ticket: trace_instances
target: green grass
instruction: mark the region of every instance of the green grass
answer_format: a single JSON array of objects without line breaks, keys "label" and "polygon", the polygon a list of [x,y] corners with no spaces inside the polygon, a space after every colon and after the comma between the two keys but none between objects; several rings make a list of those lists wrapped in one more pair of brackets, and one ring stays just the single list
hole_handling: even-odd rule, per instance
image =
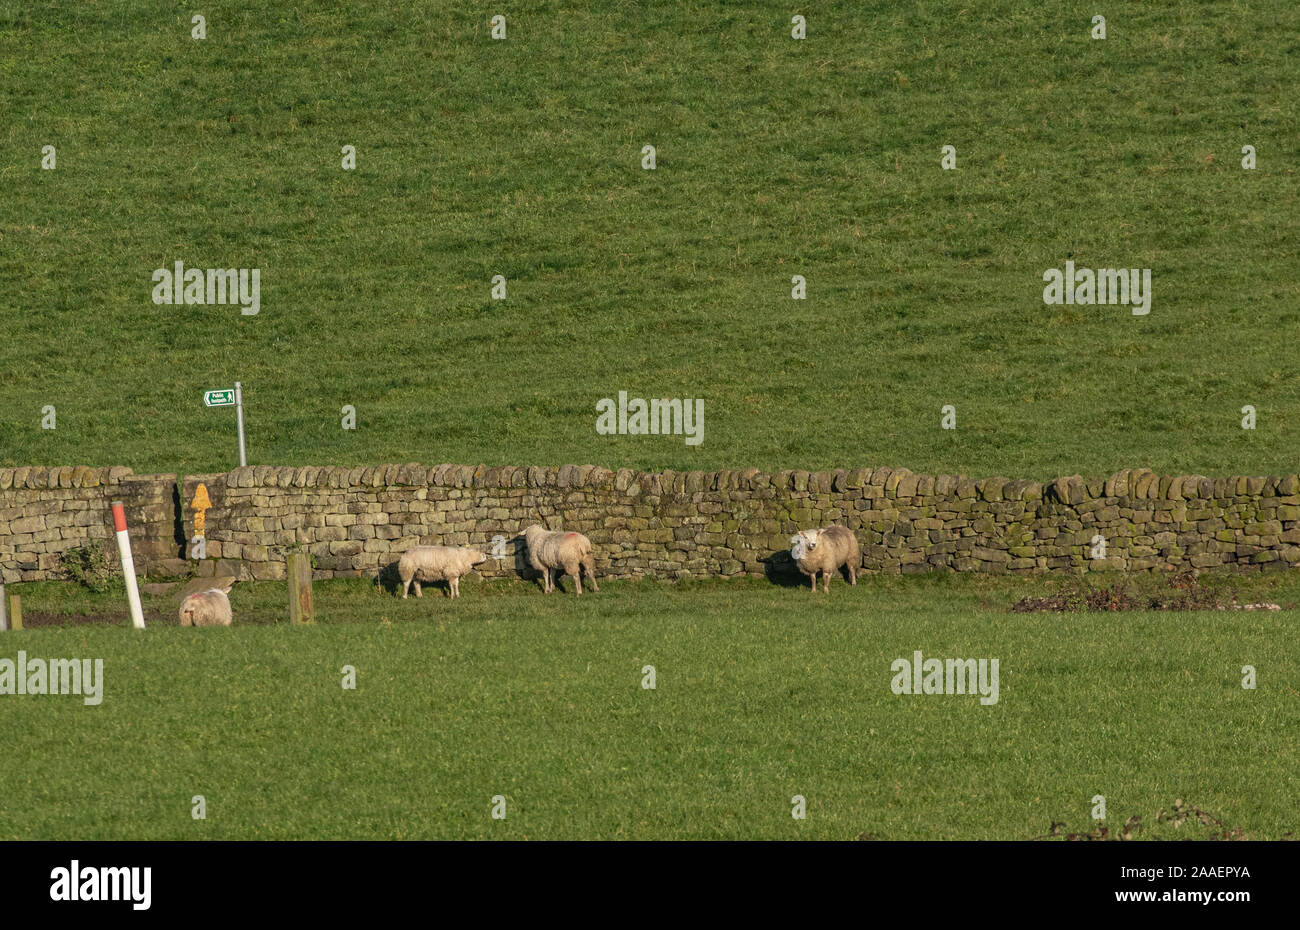
[{"label": "green grass", "polygon": [[[864,832],[881,839],[1022,838],[1045,834],[1054,819],[1086,832],[1094,794],[1105,794],[1111,827],[1138,813],[1155,836],[1154,815],[1181,797],[1257,838],[1279,838],[1297,827],[1300,654],[1290,613],[1012,614],[1008,604],[1041,581],[868,577],[854,590],[836,581],[828,598],[758,580],[670,584],[610,581],[595,595],[546,597],[522,583],[466,582],[456,603],[435,593],[403,602],[363,582],[319,583],[317,625],[289,627],[282,583],[236,585],[236,627],[195,631],[153,622],[143,634],[107,624],[68,625],[0,635],[0,656],[103,657],[106,696],[98,708],[65,696],[0,697],[6,764],[0,770],[0,838],[853,838]],[[1000,702],[985,707],[969,696],[895,696],[890,664],[918,649],[928,656],[999,658]],[[124,614],[119,600],[51,583],[21,586],[27,610]],[[1292,602],[1300,587],[1290,576],[1237,582],[1243,596]],[[1258,667],[1258,689],[1241,688],[1241,666]],[[507,797],[507,820],[490,819],[491,798]],[[343,665],[356,666],[358,690],[341,688]],[[191,797],[206,797],[208,819],[191,819]],[[790,798],[807,798],[807,820],[790,817]],[[646,664],[656,666],[657,689],[639,687]],[[174,611],[174,603],[160,596],[148,609]]]},{"label": "green grass", "polygon": [[[244,382],[252,463],[466,462],[696,468],[825,468],[866,464],[1041,478],[1133,466],[1215,474],[1293,472],[1300,435],[1300,396],[1291,337],[1300,321],[1296,231],[1300,6],[1292,2],[1151,3],[1108,10],[1108,39],[1088,39],[1092,8],[1061,0],[997,0],[986,4],[869,2],[808,6],[809,38],[789,39],[790,3],[533,3],[508,7],[508,40],[488,39],[488,9],[452,4],[254,4],[208,9],[208,39],[190,40],[189,8],[130,0],[73,6],[0,2],[0,277],[6,298],[0,354],[0,464],[87,463],[195,473],[233,464],[233,414],[200,406],[202,390]],[[1152,267],[1155,293],[1151,316],[1133,318],[1124,307],[1045,307],[1041,273],[1073,259],[1080,267]],[[705,442],[596,435],[595,402],[618,393],[706,399]],[[262,310],[153,305],[151,271],[180,259],[188,265],[262,268]],[[959,170],[939,170],[941,145],[957,146]],[[489,280],[506,274],[510,299],[490,301]],[[790,301],[790,277],[808,277],[808,301]],[[339,170],[342,145],[358,147],[357,171]],[[958,430],[939,429],[942,405],[957,406]],[[1241,170],[1241,145],[1257,146],[1258,170]],[[57,146],[58,170],[39,170],[44,144]],[[340,429],[342,405],[356,405],[357,432]],[[1243,404],[1260,411],[1255,432],[1239,428]],[[640,150],[657,145],[658,170],[640,170]],[[45,404],[57,407],[57,430],[39,429]]]},{"label": "green grass", "polygon": [[[190,9],[136,0],[65,6],[0,1],[0,465],[85,463],[197,474],[234,464],[233,413],[201,408],[203,390],[244,382],[252,464],[469,463],[785,469],[877,465],[1042,479],[1133,466],[1218,475],[1294,472],[1300,414],[1292,335],[1300,321],[1297,270],[1299,6],[1289,1],[1128,4],[1106,12],[1109,38],[1088,39],[1092,9],[1062,0],[808,6],[809,39],[789,39],[789,3],[530,3],[497,10],[450,4],[255,4],[207,9],[208,39],[190,40]],[[155,622],[143,636],[76,617],[120,610],[120,598],[58,585],[16,585],[33,620],[52,611],[69,623],[0,636],[0,656],[103,657],[108,691],[99,708],[69,697],[0,697],[0,838],[521,837],[1021,838],[1045,833],[1054,819],[1087,831],[1093,794],[1105,794],[1112,824],[1187,800],[1260,838],[1294,832],[1300,655],[1289,613],[1009,614],[1008,605],[1042,581],[873,578],[823,599],[758,581],[669,585],[609,582],[596,597],[546,598],[521,584],[466,584],[463,600],[395,601],[360,583],[319,585],[320,624],[284,626],[282,585],[236,586],[237,628],[193,631]],[[913,653],[1001,659],[1001,701],[892,695],[888,664]],[[595,434],[596,401],[618,394],[705,399],[705,443]],[[1043,305],[1042,272],[1065,264],[1154,269],[1153,311]],[[173,264],[262,269],[262,309],[153,305],[151,273]],[[1286,577],[1239,583],[1273,600],[1299,599]],[[491,42],[486,19],[505,12],[510,38]],[[807,276],[808,301],[790,301],[791,275]],[[489,300],[492,275],[508,277],[509,300]],[[957,147],[959,170],[939,170],[942,145]],[[359,690],[340,688],[341,665],[357,666]],[[809,799],[806,822],[788,816],[793,794]],[[510,802],[504,823],[487,816],[494,794]],[[1258,666],[1259,689],[1240,688],[1242,665]],[[958,430],[938,428],[943,405],[957,406]],[[344,144],[357,146],[357,171],[339,170]],[[658,170],[640,170],[644,144],[657,145]],[[208,820],[189,818],[192,795],[207,797]],[[58,170],[39,170],[45,144],[57,146]],[[645,663],[658,669],[657,691],[639,689]],[[342,405],[356,406],[358,430],[340,429]],[[1259,409],[1257,430],[1239,428],[1244,404]],[[1258,148],[1257,170],[1240,169],[1242,145]],[[174,615],[174,599],[155,597],[150,615]],[[57,407],[57,430],[39,428],[44,405]]]}]

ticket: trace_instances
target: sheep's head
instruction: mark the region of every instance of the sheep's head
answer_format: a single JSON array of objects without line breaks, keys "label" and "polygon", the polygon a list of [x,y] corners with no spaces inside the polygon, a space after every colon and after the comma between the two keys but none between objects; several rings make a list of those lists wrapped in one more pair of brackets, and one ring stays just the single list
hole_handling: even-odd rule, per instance
[{"label": "sheep's head", "polygon": [[478,565],[488,560],[488,555],[477,549],[469,549],[468,554],[470,559],[471,565]]},{"label": "sheep's head", "polygon": [[521,531],[521,535],[527,544],[531,546],[533,540],[538,536],[546,532],[546,529],[537,524],[533,524],[525,528]]},{"label": "sheep's head", "polygon": [[179,614],[182,626],[194,626],[194,620],[195,604],[192,596],[186,598],[180,607]]},{"label": "sheep's head", "polygon": [[814,529],[813,530],[801,531],[791,538],[792,547],[790,551],[793,559],[798,560],[805,558],[806,554],[817,546],[819,541],[820,530]]}]

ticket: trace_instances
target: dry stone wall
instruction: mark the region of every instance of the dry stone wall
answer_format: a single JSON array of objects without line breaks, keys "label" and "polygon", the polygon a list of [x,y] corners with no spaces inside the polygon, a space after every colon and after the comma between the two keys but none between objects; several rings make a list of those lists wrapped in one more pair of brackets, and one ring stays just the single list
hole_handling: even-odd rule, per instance
[{"label": "dry stone wall", "polygon": [[113,540],[111,504],[116,499],[124,502],[134,556],[142,564],[156,564],[179,553],[175,475],[136,476],[128,467],[0,467],[0,582],[47,580],[62,577],[61,556],[68,549]]},{"label": "dry stone wall", "polygon": [[416,544],[473,545],[497,555],[479,568],[488,577],[526,574],[515,536],[533,521],[585,532],[594,542],[599,576],[675,578],[787,572],[789,537],[800,528],[841,523],[861,539],[864,569],[896,574],[933,571],[1000,572],[1212,570],[1253,571],[1284,570],[1300,561],[1300,479],[1296,475],[1222,478],[1158,475],[1146,469],[1126,469],[1107,478],[1062,477],[1050,482],[917,474],[906,469],[864,468],[826,472],[742,470],[650,473],[591,466],[535,467],[397,464],[357,468],[251,466],[220,474],[187,476],[176,490],[174,475],[134,476],[126,469],[0,469],[0,569],[8,581],[58,577],[57,553],[83,540],[109,537],[108,501],[126,499],[139,562],[149,569],[180,556],[194,531],[193,499],[200,482],[207,490],[205,570],[229,571],[246,578],[283,579],[286,552],[298,547],[313,554],[317,577],[372,576]]}]

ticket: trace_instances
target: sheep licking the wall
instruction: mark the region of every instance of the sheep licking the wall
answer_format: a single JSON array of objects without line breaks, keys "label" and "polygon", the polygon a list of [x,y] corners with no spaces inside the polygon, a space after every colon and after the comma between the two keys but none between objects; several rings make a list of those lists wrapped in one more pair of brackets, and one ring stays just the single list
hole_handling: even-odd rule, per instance
[{"label": "sheep licking the wall", "polygon": [[856,573],[861,564],[860,548],[857,539],[849,529],[838,526],[801,531],[792,538],[791,555],[801,572],[810,577],[812,591],[816,592],[818,571],[824,576],[824,591],[828,592],[830,576],[842,566],[847,565],[851,584],[856,586]]},{"label": "sheep licking the wall", "polygon": [[398,573],[403,585],[403,599],[407,598],[410,586],[414,582],[416,597],[422,597],[421,582],[447,581],[451,598],[459,597],[459,579],[472,571],[473,567],[486,561],[488,556],[480,550],[467,548],[436,546],[417,546],[402,554],[398,564]]},{"label": "sheep licking the wall", "polygon": [[220,586],[190,595],[183,600],[179,609],[180,626],[204,627],[209,626],[229,626],[232,621],[232,610],[227,594],[235,579],[229,578]]},{"label": "sheep licking the wall", "polygon": [[542,573],[544,581],[544,592],[549,593],[555,589],[554,578],[566,571],[575,581],[578,596],[582,593],[581,569],[585,568],[593,590],[599,592],[595,577],[591,542],[585,535],[575,532],[549,531],[537,524],[526,528],[522,534],[527,548],[529,562],[532,568]]}]

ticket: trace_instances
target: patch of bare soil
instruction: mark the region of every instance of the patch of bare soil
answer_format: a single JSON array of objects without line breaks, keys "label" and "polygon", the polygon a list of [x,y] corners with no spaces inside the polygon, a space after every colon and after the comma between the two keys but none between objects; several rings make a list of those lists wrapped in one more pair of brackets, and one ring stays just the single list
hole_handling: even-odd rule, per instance
[{"label": "patch of bare soil", "polygon": [[[129,614],[126,610],[111,612],[88,612],[68,613],[34,610],[25,607],[23,614],[23,628],[82,626],[91,625],[130,626]],[[178,624],[179,620],[175,613],[168,616],[160,611],[147,611],[142,612],[147,626],[154,623],[170,624]]]},{"label": "patch of bare soil", "polygon": [[[1203,841],[1239,841],[1252,839],[1251,835],[1239,827],[1229,827],[1220,819],[1181,799],[1176,799],[1171,810],[1161,809],[1155,816],[1155,824],[1172,826],[1175,831],[1187,826],[1185,839]],[[1094,841],[1125,840],[1136,839],[1143,828],[1141,815],[1132,815],[1121,826],[1114,828],[1098,825],[1088,832],[1069,832],[1063,822],[1052,822],[1048,833],[1032,839],[1037,840]],[[1283,834],[1283,839],[1292,839],[1292,833]]]},{"label": "patch of bare soil", "polygon": [[1187,572],[1165,577],[1158,584],[1138,583],[1126,578],[1111,584],[1091,586],[1079,578],[1073,579],[1057,593],[1046,596],[1026,596],[1017,601],[1010,609],[1014,612],[1064,611],[1192,610],[1282,610],[1282,605],[1269,602],[1240,603],[1238,592],[1223,584],[1208,585],[1193,573]]},{"label": "patch of bare soil", "polygon": [[[65,627],[101,625],[129,627],[131,622],[127,610],[113,611],[56,612],[30,609],[24,605],[23,618],[24,630],[45,627]],[[271,610],[241,610],[234,621],[237,626],[267,625],[287,621],[286,617]],[[179,626],[179,618],[176,610],[143,609],[146,627],[157,625]]]}]

